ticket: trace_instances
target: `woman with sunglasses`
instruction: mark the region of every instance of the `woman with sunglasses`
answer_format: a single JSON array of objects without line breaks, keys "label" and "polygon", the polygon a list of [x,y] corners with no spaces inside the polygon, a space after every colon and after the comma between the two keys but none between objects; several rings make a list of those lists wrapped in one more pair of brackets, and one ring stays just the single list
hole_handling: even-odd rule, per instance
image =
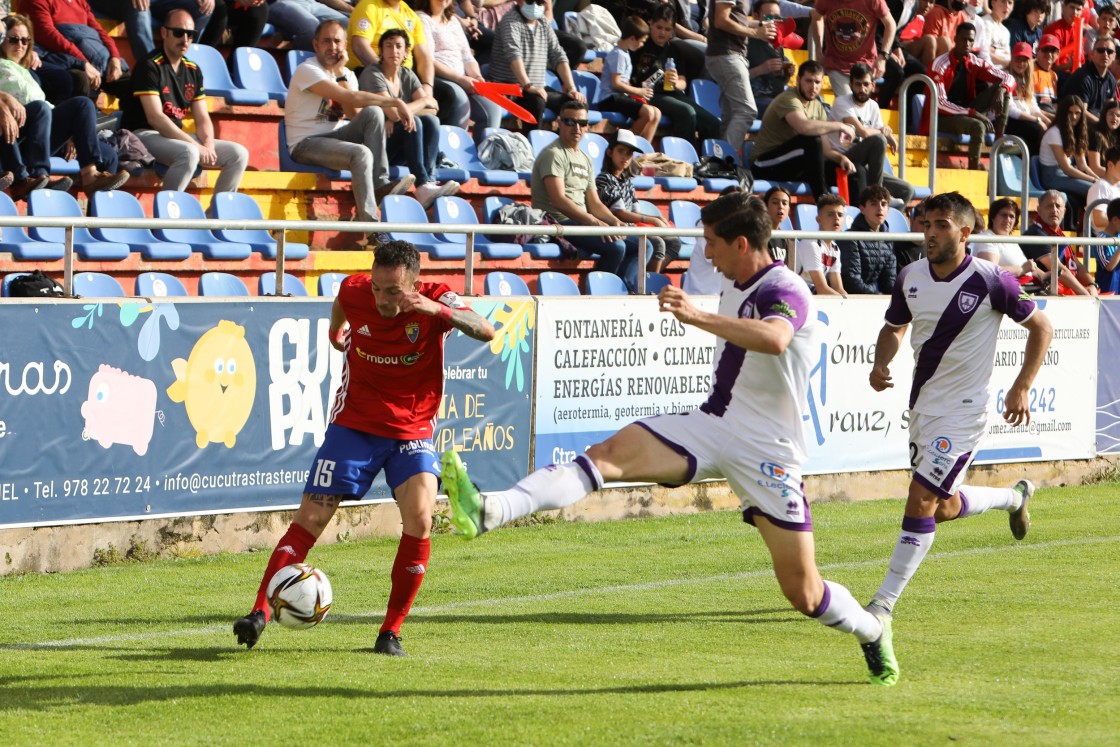
[{"label": "woman with sunglasses", "polygon": [[[11,168],[17,181],[12,187],[12,197],[17,200],[35,189],[45,187],[68,190],[73,182],[65,176],[49,184],[49,154],[58,154],[66,160],[77,158],[80,166],[80,185],[87,194],[101,190],[117,189],[129,179],[127,171],[119,171],[116,150],[97,139],[97,110],[92,100],[84,96],[75,96],[58,103],[47,118],[50,123],[45,148],[36,143],[26,142],[18,148],[13,148],[12,162],[4,158],[4,168]],[[25,15],[13,14],[4,19],[5,38],[0,48],[0,90],[12,96],[27,108],[50,108],[42,88],[30,70],[34,40],[31,22]]]}]

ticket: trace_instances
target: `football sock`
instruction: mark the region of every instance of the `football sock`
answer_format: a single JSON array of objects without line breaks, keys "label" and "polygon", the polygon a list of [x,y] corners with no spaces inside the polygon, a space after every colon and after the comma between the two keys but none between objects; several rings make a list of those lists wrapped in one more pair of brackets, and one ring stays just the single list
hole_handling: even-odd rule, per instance
[{"label": "football sock", "polygon": [[274,574],[285,566],[303,562],[306,558],[309,551],[315,544],[316,538],[302,526],[292,523],[286,533],[279,541],[268,562],[252,611],[263,611],[266,621],[271,618],[271,611],[267,602],[267,587]]},{"label": "football sock", "polygon": [[824,585],[824,594],[818,607],[810,616],[822,624],[842,632],[854,634],[860,643],[868,643],[877,640],[882,632],[882,625],[877,618],[862,607],[845,586],[825,580]]},{"label": "football sock", "polygon": [[430,555],[430,538],[421,539],[407,534],[402,534],[397,553],[391,573],[391,589],[384,622],[379,632],[391,631],[398,634],[401,626],[409,611],[423,581]]},{"label": "football sock", "polygon": [[936,522],[933,517],[918,518],[904,517],[902,524],[902,531],[891,558],[888,571],[881,586],[872,599],[882,602],[886,609],[891,610],[909,581],[914,574],[929,551],[934,541]]},{"label": "football sock", "polygon": [[963,518],[978,515],[990,510],[995,509],[1010,511],[1016,510],[1021,505],[1022,497],[1018,492],[1010,488],[980,487],[964,485],[960,487],[961,511],[957,518]]},{"label": "football sock", "polygon": [[487,528],[492,528],[538,511],[564,508],[578,501],[591,492],[602,489],[603,479],[595,464],[584,454],[577,457],[572,464],[562,465],[553,464],[534,472],[520,481],[509,490],[486,494],[484,502],[484,522]]}]

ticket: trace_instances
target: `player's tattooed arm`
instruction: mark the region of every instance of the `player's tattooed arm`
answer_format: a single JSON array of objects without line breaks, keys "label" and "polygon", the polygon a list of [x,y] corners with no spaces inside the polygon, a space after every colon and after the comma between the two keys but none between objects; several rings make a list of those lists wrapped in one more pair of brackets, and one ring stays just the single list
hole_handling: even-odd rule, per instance
[{"label": "player's tattooed arm", "polygon": [[453,309],[449,320],[450,324],[468,336],[479,341],[488,342],[494,338],[496,331],[490,322],[471,310],[463,308]]}]

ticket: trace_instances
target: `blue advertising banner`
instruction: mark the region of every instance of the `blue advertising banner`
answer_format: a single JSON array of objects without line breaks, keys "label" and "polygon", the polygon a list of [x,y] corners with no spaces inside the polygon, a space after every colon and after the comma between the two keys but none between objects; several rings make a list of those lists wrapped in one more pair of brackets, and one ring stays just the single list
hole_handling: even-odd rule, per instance
[{"label": "blue advertising banner", "polygon": [[[329,299],[254,300],[250,302],[108,302],[4,303],[0,315],[10,333],[0,354],[0,528],[282,508],[297,506],[314,454],[321,443],[344,360],[328,343]],[[532,302],[479,298],[470,305],[500,330],[492,344],[480,343],[454,331],[446,341],[445,392],[435,439],[437,447],[469,450],[478,483],[485,488],[509,484],[523,475],[528,465],[534,308]],[[383,479],[378,480],[365,502],[391,499]]]},{"label": "blue advertising banner", "polygon": [[1116,300],[1101,298],[1099,306],[1098,360],[1102,363],[1097,370],[1096,447],[1098,453],[1120,453],[1120,366],[1111,365],[1120,359],[1120,304]]}]

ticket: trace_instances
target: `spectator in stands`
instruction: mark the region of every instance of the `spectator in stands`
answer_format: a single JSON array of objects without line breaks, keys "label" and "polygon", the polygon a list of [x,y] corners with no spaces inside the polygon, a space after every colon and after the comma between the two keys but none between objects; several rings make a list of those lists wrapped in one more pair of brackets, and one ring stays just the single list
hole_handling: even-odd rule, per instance
[{"label": "spectator in stands", "polygon": [[1042,110],[1052,114],[1056,112],[1058,83],[1057,73],[1053,68],[1058,52],[1057,39],[1052,36],[1043,36],[1039,44],[1034,66],[1034,85],[1036,98]]},{"label": "spectator in stands", "polygon": [[1117,82],[1108,68],[1116,55],[1116,40],[1109,38],[1098,40],[1093,49],[1093,53],[1088,61],[1073,74],[1060,89],[1061,96],[1076,95],[1085,103],[1085,114],[1089,121],[1095,123],[1105,103],[1116,98]]},{"label": "spectator in stands", "polygon": [[[669,224],[663,217],[640,212],[636,209],[636,201],[630,168],[636,151],[647,152],[630,130],[618,130],[606,149],[603,168],[595,181],[596,190],[600,200],[614,216],[628,225],[644,224],[660,228],[670,228]],[[678,257],[681,249],[681,240],[676,237],[648,236],[646,272],[661,272],[667,265]],[[632,290],[636,289],[639,236],[629,236],[624,239],[627,247],[627,259],[620,268],[621,276]]]},{"label": "spectator in stands", "polygon": [[505,13],[515,8],[515,0],[457,0],[458,10],[456,17],[463,26],[479,65],[488,63],[498,22]]},{"label": "spectator in stands", "polygon": [[456,194],[462,185],[452,179],[440,184],[435,179],[439,149],[439,123],[436,116],[437,104],[429,89],[425,89],[414,72],[402,65],[409,52],[409,36],[404,30],[392,28],[383,33],[379,42],[380,65],[366,68],[362,74],[362,88],[376,94],[385,94],[404,101],[411,115],[412,127],[408,127],[408,117],[400,112],[397,103],[384,108],[387,125],[386,150],[391,164],[406,166],[415,178],[415,197],[425,209],[431,207],[437,197]]},{"label": "spectator in stands", "polygon": [[[1101,178],[1096,181],[1090,189],[1087,196],[1087,206],[1102,200],[1110,202],[1120,198],[1120,146],[1110,146],[1104,154],[1105,172]],[[1099,230],[1105,230],[1108,224],[1105,204],[1100,204],[1092,211],[1092,219],[1094,227]]]},{"label": "spectator in stands", "polygon": [[[46,101],[44,92],[29,69],[32,63],[34,39],[31,21],[25,16],[16,14],[3,19],[6,32],[0,51],[0,90],[14,97],[29,113],[26,122],[49,122],[46,153],[59,155],[66,160],[77,158],[80,168],[80,185],[88,195],[100,190],[117,189],[130,179],[127,171],[119,170],[116,150],[97,137],[97,109],[92,100],[84,96],[72,97],[53,107]],[[28,164],[32,171],[49,170],[49,162],[42,164],[43,146],[38,141],[32,149],[40,163]],[[69,189],[73,182],[67,177],[62,177],[49,186],[56,189]],[[43,115],[42,106],[53,110]]]},{"label": "spectator in stands", "polygon": [[939,110],[939,130],[969,135],[969,168],[977,171],[980,167],[980,155],[985,135],[992,131],[997,139],[1003,135],[1008,120],[1010,91],[1014,88],[1014,80],[1009,73],[984,61],[970,51],[975,38],[975,29],[971,23],[962,23],[957,28],[953,50],[937,58],[930,67],[929,74],[935,84]]},{"label": "spectator in stands", "polygon": [[931,0],[918,0],[914,2],[908,0],[904,3],[900,0],[886,0],[893,16],[897,20],[895,39],[891,48],[878,42],[879,50],[887,52],[884,71],[881,77],[881,83],[877,78],[878,102],[884,108],[896,108],[895,97],[903,80],[915,74],[925,74],[927,66],[908,51],[909,40],[905,41],[901,38],[907,26],[917,23],[919,32],[924,19],[924,15],[932,5]]},{"label": "spectator in stands", "polygon": [[751,154],[751,170],[756,178],[778,181],[802,180],[807,182],[813,195],[818,196],[829,191],[829,175],[825,163],[831,161],[851,175],[857,171],[849,157],[835,151],[826,135],[833,132],[840,133],[842,141],[851,142],[855,135],[854,127],[846,123],[829,121],[825,108],[819,97],[823,79],[823,66],[818,62],[810,60],[801,64],[798,72],[797,85],[778,96],[767,110]]},{"label": "spectator in stands", "polygon": [[617,46],[610,51],[604,61],[601,75],[602,85],[601,89],[602,97],[596,106],[602,112],[618,112],[633,120],[630,131],[651,141],[655,135],[661,118],[661,110],[650,104],[654,94],[653,87],[638,86],[632,79],[633,67],[631,53],[638,51],[649,37],[649,26],[638,16],[631,16],[623,19],[620,28],[621,35]]},{"label": "spectator in stands", "polygon": [[882,184],[902,207],[913,199],[914,189],[910,182],[885,174],[886,151],[897,152],[898,142],[891,129],[883,120],[878,103],[872,99],[874,84],[873,73],[869,66],[861,62],[852,66],[849,72],[851,93],[836,97],[829,113],[830,120],[850,124],[855,129],[855,140],[849,144],[844,142],[837,132],[828,135],[832,149],[847,156],[856,167],[855,186],[852,190],[857,196],[869,184]]},{"label": "spectator in stands", "polygon": [[[849,294],[888,294],[892,291],[897,273],[896,259],[891,242],[877,240],[845,240],[839,242],[841,255],[843,286]],[[887,232],[886,219],[889,209],[890,195],[884,187],[872,184],[859,195],[860,214],[851,225],[849,232]]]},{"label": "spectator in stands", "polygon": [[[1101,292],[1112,293],[1120,293],[1120,246],[1113,242],[1096,247],[1096,264],[1094,276],[1094,280]],[[1120,199],[1113,199],[1106,208],[1107,224],[1101,233],[1101,237],[1115,238],[1120,235]]]},{"label": "spectator in stands", "polygon": [[[532,114],[540,123],[546,108],[556,112],[569,101],[585,102],[586,98],[575,85],[568,59],[564,55],[554,32],[544,20],[544,0],[517,0],[517,12],[507,13],[499,22],[487,78],[495,82],[520,84],[523,95],[512,99]],[[545,87],[545,71],[551,68],[560,79],[563,89],[562,93]],[[522,122],[522,132],[526,133],[534,126]]]},{"label": "spectator in stands", "polygon": [[706,77],[706,56],[707,38],[697,39],[695,35],[686,37],[680,35],[682,24],[678,22],[685,16],[679,6],[671,2],[653,3],[652,10],[640,15],[651,26],[655,20],[664,19],[669,22],[658,36],[667,48],[667,55],[674,59],[678,75],[690,80]]},{"label": "spectator in stands", "polygon": [[1085,48],[1086,57],[1090,53],[1097,40],[1108,38],[1115,39],[1116,32],[1120,24],[1120,10],[1114,5],[1105,5],[1101,4],[1094,9],[1096,13],[1095,27],[1086,23],[1086,33]]},{"label": "spectator in stands", "polygon": [[[403,66],[413,69],[419,78],[426,94],[432,94],[434,89],[434,65],[429,42],[423,23],[410,6],[402,0],[360,0],[351,14],[348,27],[350,45],[348,66],[356,71],[366,66],[373,66],[380,63],[377,47],[383,33],[390,29],[402,29],[409,35],[410,50]],[[368,89],[359,75],[359,85],[362,90]]]},{"label": "spectator in stands", "polygon": [[[590,157],[579,148],[579,143],[588,127],[586,102],[571,100],[564,103],[559,114],[558,138],[543,149],[534,162],[531,178],[532,207],[546,211],[562,225],[607,226],[623,226],[623,221],[616,217],[599,198],[593,179],[593,165]],[[620,236],[565,236],[583,255],[596,257],[595,269],[618,274],[626,256],[626,244]],[[495,55],[500,53],[501,43],[495,45]]]},{"label": "spectator in stands", "polygon": [[667,74],[671,82],[671,90],[665,91],[663,85],[659,85],[668,59],[675,54],[673,34],[675,13],[673,6],[662,3],[655,8],[649,22],[650,36],[637,52],[632,53],[633,69],[631,78],[638,86],[651,85],[654,93],[649,103],[659,109],[664,117],[669,119],[670,135],[688,140],[694,144],[705,139],[715,139],[721,136],[722,124],[718,116],[710,112],[688,96],[686,92],[689,78],[680,66]]},{"label": "spectator in stands", "polygon": [[[971,251],[974,256],[994,263],[1018,278],[1020,285],[1032,293],[1047,293],[1050,274],[1025,255],[1023,250],[1018,243],[1005,243],[983,242],[982,237],[988,235],[1011,236],[1019,224],[1020,210],[1018,203],[1011,198],[1002,198],[991,203],[988,216],[987,230],[975,234],[977,241],[971,244]],[[1068,270],[1062,269],[1068,276]]]},{"label": "spectator in stands", "polygon": [[1029,155],[1035,155],[1039,152],[1042,136],[1052,123],[1053,115],[1042,110],[1037,101],[1034,83],[1033,59],[1034,53],[1029,44],[1020,41],[1015,47],[1009,71],[1015,83],[1015,89],[1009,100],[1009,118],[1006,125],[1006,133],[1022,138],[1027,146]]},{"label": "spectator in stands", "polygon": [[[135,62],[139,64],[156,49],[153,33],[153,19],[164,19],[172,10],[181,9],[189,12],[194,21],[197,38],[202,35],[207,26],[214,7],[214,0],[89,0],[93,10],[102,15],[123,22]],[[94,22],[91,26],[100,32],[100,27]],[[74,23],[71,21],[63,21],[56,19],[56,23]],[[116,48],[105,44],[111,51]],[[37,25],[37,20],[32,16]]]},{"label": "spectator in stands", "polygon": [[[796,68],[795,64],[787,57],[782,47],[772,41],[753,38],[748,38],[747,43],[747,59],[750,70],[751,86],[759,117],[763,116],[766,109],[775,97],[784,91]],[[752,12],[755,20],[761,22],[773,21],[780,18],[780,4],[775,0],[765,0],[755,5]]]},{"label": "spectator in stands", "polygon": [[[834,93],[839,96],[851,93],[849,74],[853,64],[862,63],[873,70],[873,79],[881,78],[885,72],[887,56],[893,45],[896,31],[896,22],[890,13],[885,0],[817,0],[812,11],[810,30],[816,48],[823,48],[822,62]],[[876,36],[880,25],[882,26],[882,47],[877,46]]]},{"label": "spectator in stands", "polygon": [[500,127],[504,110],[492,101],[476,93],[474,84],[483,80],[480,68],[471,50],[464,28],[456,18],[452,0],[417,0],[416,9],[425,28],[425,33],[432,47],[434,70],[434,94],[439,107],[439,119],[441,123],[466,128],[474,121],[474,139],[481,142],[484,129]]},{"label": "spectator in stands", "polygon": [[1102,110],[1097,122],[1090,128],[1089,137],[1089,147],[1086,160],[1090,171],[1099,178],[1103,177],[1105,173],[1104,153],[1110,148],[1120,144],[1120,101],[1113,100],[1106,103]]},{"label": "spectator in stands", "polygon": [[984,60],[998,67],[1008,67],[1012,60],[1012,49],[1009,30],[1004,24],[1014,4],[1014,0],[990,0],[990,13],[975,20],[979,40],[982,35],[986,43],[978,46],[977,54]]},{"label": "spectator in stands", "polygon": [[[771,220],[772,230],[782,230],[783,223],[789,219],[791,204],[791,196],[787,188],[776,185],[769,188],[764,195],[763,200]],[[791,250],[794,246],[794,241],[790,239],[779,239],[772,236],[767,247],[772,259],[776,262],[781,262],[789,265]]]},{"label": "spectator in stands", "polygon": [[1084,0],[1063,0],[1060,18],[1044,28],[1043,35],[1053,35],[1058,41],[1059,47],[1059,55],[1055,65],[1056,70],[1060,73],[1071,71],[1073,60],[1082,44],[1082,40],[1078,33],[1079,29],[1075,27],[1075,21],[1081,16],[1084,9]]},{"label": "spectator in stands", "polygon": [[285,109],[285,120],[289,153],[296,162],[349,171],[358,220],[368,222],[378,220],[378,206],[385,195],[403,193],[416,181],[412,174],[390,182],[386,146],[386,110],[395,110],[402,130],[413,126],[411,111],[404,100],[389,95],[358,91],[357,77],[347,66],[347,47],[346,26],[336,19],[321,22],[313,42],[315,57],[300,64],[292,74]]},{"label": "spectator in stands", "polygon": [[[1091,276],[1079,260],[1077,250],[1069,245],[1059,246],[1059,295],[1098,295],[1098,289]],[[1038,201],[1037,218],[1023,235],[1065,237],[1061,227],[1066,209],[1066,196],[1060,191],[1048,189]],[[1052,245],[1024,245],[1023,250],[1027,257],[1048,274],[1051,269]],[[1045,281],[1049,282],[1049,273]]]},{"label": "spectator in stands", "polygon": [[907,50],[925,65],[930,66],[936,58],[948,53],[954,42],[959,26],[968,21],[968,15],[964,9],[967,4],[962,0],[949,0],[952,9],[942,4],[933,5],[925,19],[921,36],[910,43]]},{"label": "spectator in stands", "polygon": [[6,92],[0,93],[0,188],[6,190],[13,200],[22,200],[32,191],[50,186],[57,186],[65,190],[73,186],[69,178],[64,182],[60,179],[54,185],[50,185],[49,168],[49,138],[51,122],[51,112],[45,102],[37,102],[32,106],[26,108],[13,96]]},{"label": "spectator in stands", "polygon": [[310,50],[318,26],[322,21],[331,20],[348,23],[353,7],[345,0],[270,0],[267,18],[290,42],[293,49]]},{"label": "spectator in stands", "polygon": [[[1072,95],[1060,98],[1053,123],[1043,136],[1039,153],[1039,183],[1044,189],[1057,190],[1076,198],[1078,206],[1083,205],[1090,188],[1097,177],[1089,168],[1087,161],[1088,145],[1088,129],[1083,103],[1079,97]],[[1063,198],[1063,213],[1065,208],[1065,199]]]},{"label": "spectator in stands", "polygon": [[[1045,22],[1050,9],[1049,0],[1019,0],[1014,9],[1014,15],[1003,22],[1009,32],[1009,43],[1013,46],[1019,43],[1026,42],[1034,48],[1041,49],[1041,42]],[[1055,53],[1059,48],[1055,47]]]},{"label": "spectator in stands", "polygon": [[[29,18],[36,32],[39,46],[46,51],[41,57],[49,59],[54,55],[65,55],[85,61],[85,71],[91,91],[100,89],[103,84],[116,83],[128,68],[122,60],[114,41],[99,24],[86,0],[20,0],[20,12]],[[66,57],[53,57],[58,64],[69,66]]]},{"label": "spectator in stands", "polygon": [[554,17],[551,0],[544,0],[545,14],[544,21],[551,29],[555,21],[556,26],[553,30],[556,37],[568,60],[569,67],[574,70],[581,64],[589,48],[586,42],[578,35],[564,31],[562,21],[556,21]]},{"label": "spectator in stands", "polygon": [[[124,99],[121,127],[134,132],[157,161],[169,167],[162,182],[165,190],[185,190],[198,167],[219,169],[220,174],[214,186],[214,192],[237,191],[248,162],[248,150],[241,144],[214,138],[214,129],[207,108],[203,76],[199,68],[185,56],[195,35],[193,18],[186,10],[173,10],[167,16],[160,31],[162,46],[137,65],[132,77],[133,95]],[[183,130],[183,119],[193,114],[195,133],[189,134]]]},{"label": "spectator in stands", "polygon": [[268,22],[270,6],[265,0],[215,0],[213,11],[199,39],[201,43],[210,46],[254,47],[258,46],[264,29]]},{"label": "spectator in stands", "polygon": [[749,0],[710,0],[709,42],[706,51],[708,75],[719,85],[721,118],[723,125],[722,136],[733,148],[740,149],[758,113],[750,83],[750,72],[746,56],[747,39],[752,37],[769,40],[775,38],[777,31],[775,23],[754,20],[749,17]]},{"label": "spectator in stands", "polygon": [[[847,297],[842,280],[842,260],[839,246],[835,241],[820,239],[801,239],[796,244],[796,270],[807,282],[814,294]],[[829,193],[818,196],[816,219],[817,226],[819,231],[838,232],[842,230],[846,212],[846,203],[840,196]]]}]

